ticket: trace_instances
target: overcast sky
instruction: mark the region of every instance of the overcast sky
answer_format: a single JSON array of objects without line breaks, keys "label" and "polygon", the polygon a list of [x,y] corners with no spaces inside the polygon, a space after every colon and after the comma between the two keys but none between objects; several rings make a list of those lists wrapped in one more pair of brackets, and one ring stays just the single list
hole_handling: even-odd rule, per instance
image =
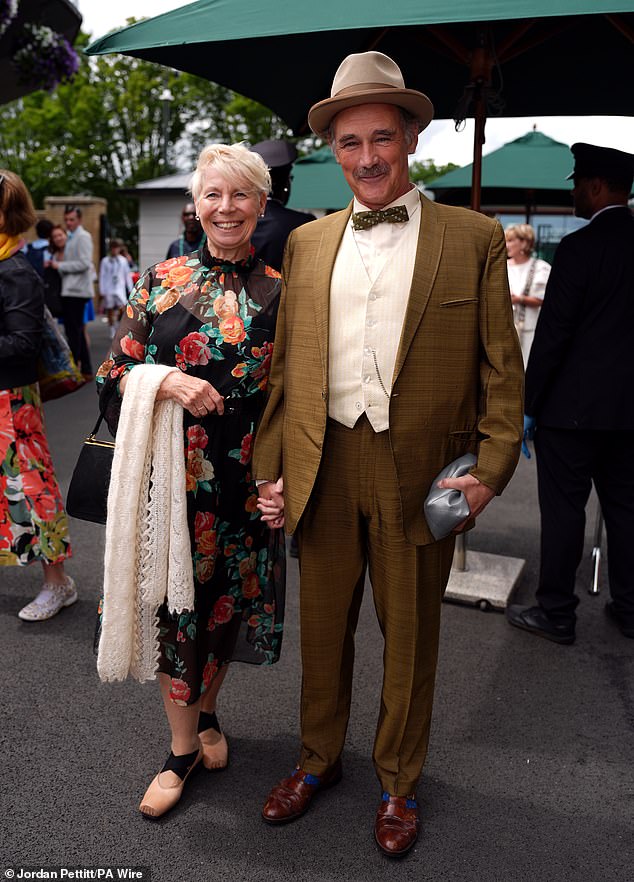
[{"label": "overcast sky", "polygon": [[[634,150],[634,118],[630,117],[532,117],[487,120],[485,154],[530,131],[534,125],[545,134],[568,145],[580,141],[613,147],[631,152]],[[132,15],[138,18],[153,16],[187,4],[184,0],[79,0],[77,4],[84,19],[83,29],[96,38],[115,28],[124,26],[127,17]],[[465,165],[471,162],[473,151],[473,121],[468,121],[464,131],[456,133],[452,121],[438,121],[431,124],[421,137],[417,153],[418,159],[432,159],[439,165],[453,162],[459,165]]]}]

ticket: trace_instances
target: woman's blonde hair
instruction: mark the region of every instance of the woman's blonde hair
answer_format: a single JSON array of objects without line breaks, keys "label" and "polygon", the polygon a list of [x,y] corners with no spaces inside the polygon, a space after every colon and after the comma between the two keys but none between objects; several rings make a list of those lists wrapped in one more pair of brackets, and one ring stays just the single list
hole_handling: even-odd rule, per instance
[{"label": "woman's blonde hair", "polygon": [[190,184],[190,191],[196,203],[202,194],[205,171],[210,167],[215,169],[229,181],[234,181],[239,184],[246,183],[259,194],[269,194],[271,187],[271,180],[268,168],[260,155],[251,151],[241,143],[230,145],[216,144],[205,147],[200,154],[195,171],[192,176]]},{"label": "woman's blonde hair", "polygon": [[30,194],[25,184],[18,175],[8,170],[0,168],[0,211],[2,218],[0,230],[10,236],[15,236],[25,232],[36,223],[37,219]]},{"label": "woman's blonde hair", "polygon": [[507,234],[514,234],[525,246],[522,250],[529,255],[533,252],[536,238],[534,228],[529,224],[524,223],[507,226],[505,233]]}]

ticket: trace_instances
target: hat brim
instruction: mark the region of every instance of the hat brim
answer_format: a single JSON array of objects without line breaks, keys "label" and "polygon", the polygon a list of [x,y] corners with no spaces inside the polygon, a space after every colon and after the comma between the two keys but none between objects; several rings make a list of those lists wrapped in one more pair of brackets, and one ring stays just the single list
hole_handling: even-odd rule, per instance
[{"label": "hat brim", "polygon": [[322,137],[327,131],[331,122],[335,115],[345,109],[365,104],[388,104],[400,107],[412,114],[418,121],[418,129],[419,133],[425,129],[433,119],[434,113],[433,104],[427,96],[415,90],[387,87],[383,89],[364,89],[325,99],[312,106],[308,114],[308,123],[312,131]]}]

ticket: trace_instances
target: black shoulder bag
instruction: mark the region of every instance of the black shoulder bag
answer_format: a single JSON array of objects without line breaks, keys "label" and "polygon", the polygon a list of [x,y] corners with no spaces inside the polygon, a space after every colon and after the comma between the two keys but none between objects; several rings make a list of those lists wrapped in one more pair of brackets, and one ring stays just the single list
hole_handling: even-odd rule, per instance
[{"label": "black shoulder bag", "polygon": [[67,496],[66,505],[67,513],[76,518],[102,524],[106,524],[107,514],[107,500],[115,446],[115,442],[110,440],[99,440],[96,436],[103,419],[103,412],[92,431],[84,441],[79,457],[73,472]]}]

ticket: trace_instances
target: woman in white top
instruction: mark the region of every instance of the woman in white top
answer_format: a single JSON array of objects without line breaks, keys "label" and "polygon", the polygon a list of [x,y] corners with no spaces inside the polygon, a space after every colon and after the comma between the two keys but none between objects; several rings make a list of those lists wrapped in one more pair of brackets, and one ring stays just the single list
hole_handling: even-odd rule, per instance
[{"label": "woman in white top", "polygon": [[132,289],[132,282],[130,268],[127,260],[121,253],[124,243],[119,239],[113,238],[110,242],[110,253],[100,261],[99,288],[102,304],[105,311],[110,328],[110,337],[114,338],[117,326],[127,302],[128,296]]},{"label": "woman in white top", "polygon": [[508,258],[507,265],[511,298],[513,306],[515,324],[521,344],[524,366],[526,366],[532,343],[539,313],[551,267],[547,262],[532,256],[535,242],[535,232],[530,224],[516,224],[508,227],[505,232]]}]

